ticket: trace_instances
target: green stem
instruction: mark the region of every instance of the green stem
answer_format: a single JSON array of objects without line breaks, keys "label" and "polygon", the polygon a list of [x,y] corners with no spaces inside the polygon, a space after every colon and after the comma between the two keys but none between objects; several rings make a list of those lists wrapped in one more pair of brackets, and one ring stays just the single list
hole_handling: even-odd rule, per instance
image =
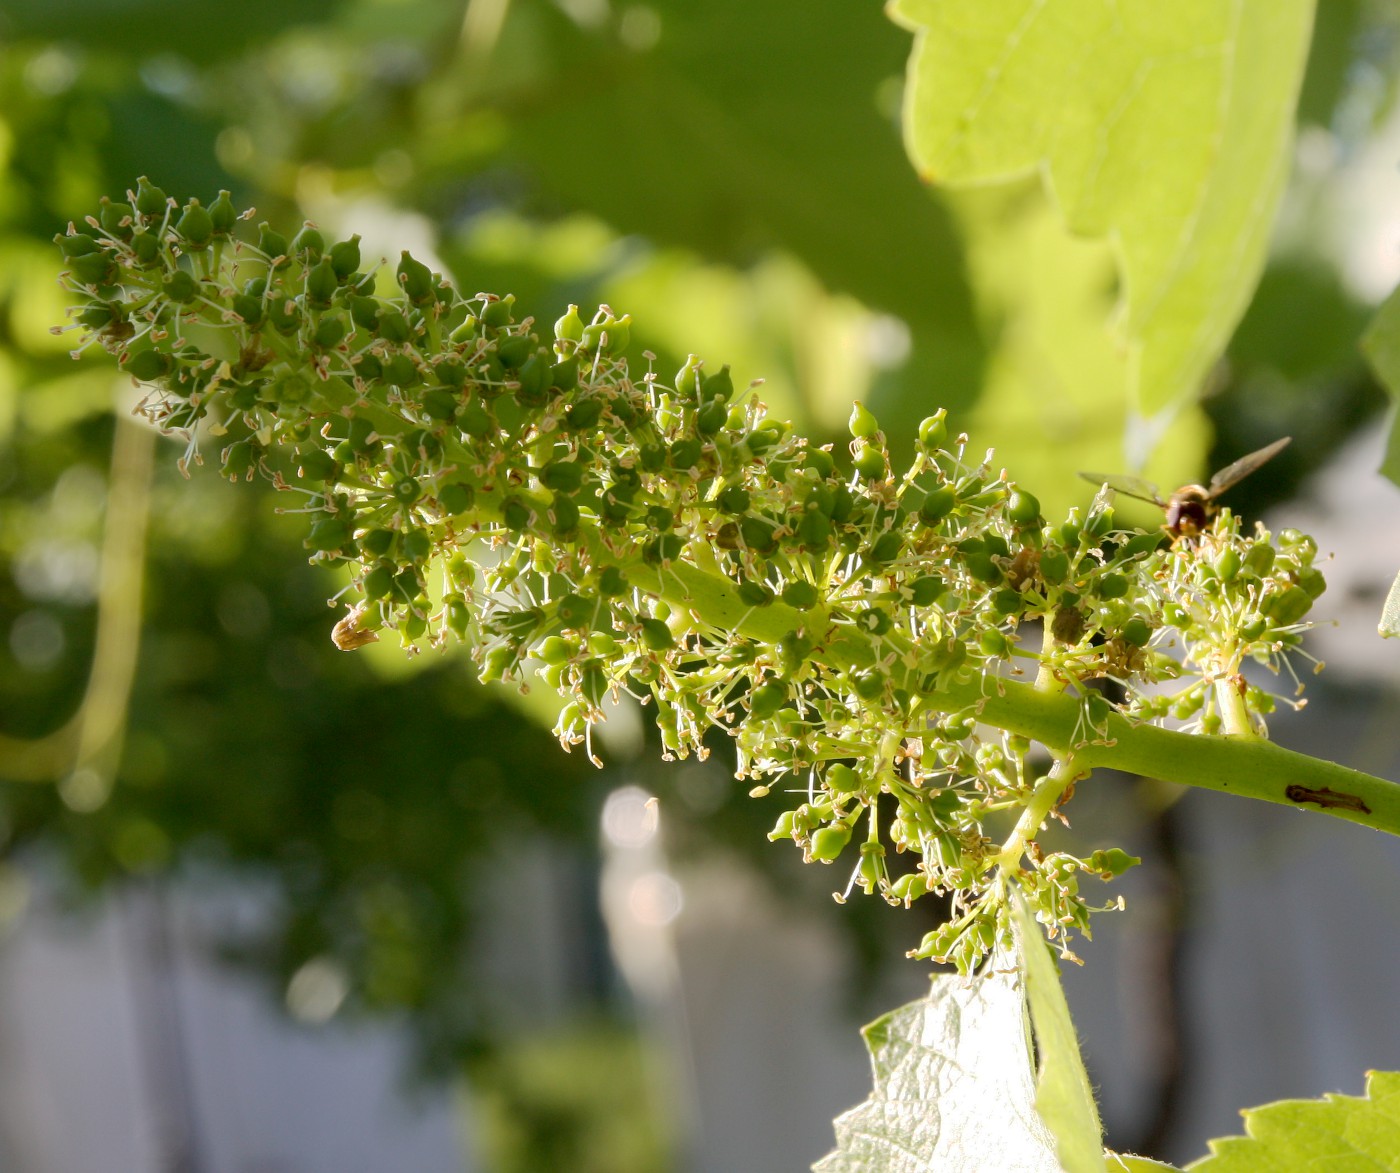
[{"label": "green stem", "polygon": [[[894,653],[893,682],[914,689],[925,710],[956,713],[974,709],[979,721],[1041,743],[1058,757],[1072,753],[1079,773],[1103,768],[1324,813],[1400,836],[1400,785],[1335,763],[1291,751],[1257,737],[1211,736],[1171,731],[1110,713],[1099,725],[1088,727],[1083,699],[1036,688],[1033,684],[972,674],[929,691],[919,691],[916,649],[887,635],[881,650]],[[638,562],[629,568],[629,578],[642,589],[691,610],[701,621],[762,641],[775,642],[800,626],[816,632],[827,621],[818,611],[800,612],[777,601],[763,608],[751,608],[738,598],[736,585],[723,576],[708,574],[682,559],[661,570]],[[814,653],[835,667],[866,668],[876,662],[876,641],[850,626],[829,631],[827,642]]]},{"label": "green stem", "polygon": [[1073,752],[1056,759],[1050,770],[1037,784],[1012,834],[991,862],[1006,872],[1014,871],[1019,865],[1027,844],[1036,837],[1045,821],[1077,779],[1085,772],[1078,768]]}]

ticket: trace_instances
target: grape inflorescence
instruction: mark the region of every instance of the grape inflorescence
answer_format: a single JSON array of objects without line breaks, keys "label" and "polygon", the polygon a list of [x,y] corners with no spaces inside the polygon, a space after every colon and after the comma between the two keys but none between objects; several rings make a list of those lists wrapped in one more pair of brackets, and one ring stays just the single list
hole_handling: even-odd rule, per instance
[{"label": "grape inflorescence", "polygon": [[[1101,712],[1257,737],[1275,698],[1241,671],[1252,660],[1278,672],[1298,648],[1308,608],[1324,586],[1310,538],[1245,530],[1228,512],[1193,542],[1119,529],[1106,496],[1050,525],[1036,501],[934,414],[921,426],[913,462],[897,470],[875,416],[856,405],[849,454],[814,445],[768,414],[756,391],[692,356],[674,377],[628,363],[632,319],[601,306],[586,322],[573,305],[546,330],[505,297],[464,294],[405,251],[390,274],[363,262],[358,236],[331,243],[310,223],[289,238],[234,211],[228,196],[180,205],[146,181],[60,238],[82,346],[101,345],[146,391],[140,410],[157,427],[185,436],[184,471],[215,449],[224,476],[267,479],[305,516],[312,561],[343,568],[349,583],[333,639],[349,650],[393,632],[410,652],[465,641],[484,680],[543,681],[565,696],[555,731],[566,747],[585,745],[608,700],[627,692],[654,711],[666,756],[707,755],[716,729],[733,739],[740,779],[795,795],[769,838],[793,840],[809,860],[847,863],[852,887],[906,904],[933,893],[948,899],[949,919],[914,951],[970,970],[1009,935],[1009,888],[1020,888],[1057,941],[1089,925],[1081,878],[1111,878],[1136,861],[1120,851],[1044,853],[1035,836],[1080,780],[1073,758],[982,723],[979,702],[1012,673],[1085,696],[1084,741],[1101,736]],[[989,829],[1016,826],[1000,843]]]}]

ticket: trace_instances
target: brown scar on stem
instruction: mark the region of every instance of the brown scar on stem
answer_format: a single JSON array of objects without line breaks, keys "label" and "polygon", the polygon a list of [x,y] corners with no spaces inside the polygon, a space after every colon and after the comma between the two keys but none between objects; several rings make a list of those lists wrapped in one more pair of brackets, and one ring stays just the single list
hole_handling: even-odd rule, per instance
[{"label": "brown scar on stem", "polygon": [[1342,809],[1370,815],[1371,809],[1360,796],[1334,790],[1329,787],[1315,789],[1295,784],[1287,787],[1284,796],[1291,801],[1299,804],[1314,803],[1323,809]]}]

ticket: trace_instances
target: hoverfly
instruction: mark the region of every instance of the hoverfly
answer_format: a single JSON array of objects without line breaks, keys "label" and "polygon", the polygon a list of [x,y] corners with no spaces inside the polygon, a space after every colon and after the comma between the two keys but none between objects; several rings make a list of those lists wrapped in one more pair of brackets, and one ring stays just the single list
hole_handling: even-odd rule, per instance
[{"label": "hoverfly", "polygon": [[1291,437],[1284,437],[1235,461],[1213,475],[1208,486],[1189,484],[1176,489],[1167,500],[1162,499],[1154,485],[1135,477],[1104,475],[1081,471],[1080,476],[1096,485],[1103,485],[1131,497],[1157,505],[1165,511],[1165,528],[1175,537],[1193,538],[1208,529],[1217,511],[1215,500],[1227,490],[1252,473],[1282,450],[1290,441]]}]

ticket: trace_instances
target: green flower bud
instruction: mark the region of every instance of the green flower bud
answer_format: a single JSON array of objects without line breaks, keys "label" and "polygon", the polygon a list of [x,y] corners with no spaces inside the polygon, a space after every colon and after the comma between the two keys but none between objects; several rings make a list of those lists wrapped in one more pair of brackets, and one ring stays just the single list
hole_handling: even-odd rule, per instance
[{"label": "green flower bud", "polygon": [[630,587],[623,571],[615,566],[608,566],[603,569],[599,579],[599,591],[604,597],[613,598],[626,594]]},{"label": "green flower bud", "polygon": [[379,310],[377,324],[377,332],[380,338],[393,344],[402,344],[410,342],[413,336],[413,331],[403,313],[392,307],[384,307]]},{"label": "green flower bud", "polygon": [[1251,545],[1244,559],[1244,569],[1252,576],[1261,578],[1268,574],[1272,567],[1275,559],[1276,553],[1272,545],[1265,541],[1259,541]]},{"label": "green flower bud", "polygon": [[832,862],[839,856],[851,839],[851,828],[843,823],[837,823],[819,829],[812,834],[810,854],[812,859],[822,862]]},{"label": "green flower bud", "polygon": [[471,620],[471,611],[462,595],[454,592],[444,596],[445,616],[448,627],[460,638],[465,639],[470,628]]},{"label": "green flower bud", "polygon": [[565,394],[578,386],[578,363],[576,358],[571,357],[562,360],[549,368],[549,386]]},{"label": "green flower bud", "polygon": [[269,321],[278,332],[287,335],[295,333],[301,328],[301,307],[295,300],[284,296],[274,296],[266,303],[265,312]]},{"label": "green flower bud", "polygon": [[[582,339],[584,334],[584,325],[578,313],[578,305],[570,304],[566,312],[554,322],[554,331],[557,342],[578,344]],[[555,346],[556,353],[562,356],[572,353],[573,347]]]},{"label": "green flower bud", "polygon": [[1069,558],[1063,550],[1056,548],[1051,548],[1042,552],[1039,562],[1039,574],[1043,581],[1051,585],[1058,585],[1064,582],[1069,572]]},{"label": "green flower bud", "polygon": [[531,355],[536,345],[536,340],[530,335],[514,335],[502,340],[497,348],[497,356],[503,367],[510,371],[516,369]]},{"label": "green flower bud", "polygon": [[167,298],[176,303],[187,304],[193,301],[199,293],[199,283],[190,273],[184,270],[177,270],[163,283],[162,291]]},{"label": "green flower bud", "polygon": [[75,257],[68,262],[68,270],[79,283],[85,286],[101,287],[115,284],[119,276],[118,267],[111,253],[103,250]]},{"label": "green flower bud", "polygon": [[132,236],[130,246],[139,267],[149,267],[155,262],[161,248],[158,238],[154,234],[139,232]]},{"label": "green flower bud", "polygon": [[602,414],[603,402],[601,398],[594,397],[579,400],[570,405],[565,414],[564,425],[567,430],[582,431],[594,427],[598,422]]},{"label": "green flower bud", "polygon": [[1106,879],[1119,876],[1142,862],[1140,857],[1132,856],[1118,848],[1095,850],[1087,860],[1089,870],[1099,874]]},{"label": "green flower bud", "polygon": [[768,833],[767,838],[773,842],[786,838],[792,838],[797,824],[797,812],[790,810],[782,813],[772,831]]},{"label": "green flower bud", "polygon": [[444,422],[452,420],[456,416],[459,400],[457,392],[445,387],[429,389],[423,394],[421,403],[424,413],[431,419]]},{"label": "green flower bud", "polygon": [[426,561],[432,552],[432,541],[430,535],[423,529],[413,529],[403,534],[401,541],[401,547],[404,557],[413,563],[418,564]]},{"label": "green flower bud", "polygon": [[512,312],[515,299],[514,295],[507,295],[506,297],[488,302],[482,311],[480,317],[483,324],[490,328],[500,329],[510,325],[513,319]]},{"label": "green flower bud", "polygon": [[679,535],[672,533],[663,533],[649,541],[643,548],[643,559],[650,565],[666,565],[679,558],[684,548],[684,541]]},{"label": "green flower bud", "polygon": [[904,535],[896,530],[892,530],[881,534],[863,556],[863,561],[866,566],[876,569],[887,565],[899,557],[904,548]]},{"label": "green flower bud", "polygon": [[339,286],[337,275],[329,259],[324,258],[308,271],[306,277],[306,292],[309,303],[319,308],[325,308],[329,306]]},{"label": "green flower bud", "polygon": [[700,372],[702,361],[697,355],[690,354],[674,380],[674,385],[677,391],[688,397],[696,395],[699,386]]},{"label": "green flower bud", "polygon": [[1030,493],[1018,490],[1011,493],[1007,500],[1006,514],[1009,520],[1021,526],[1039,526],[1041,521],[1039,501]]},{"label": "green flower bud", "polygon": [[730,374],[730,365],[725,363],[717,373],[702,377],[700,388],[701,399],[707,404],[724,405],[732,398],[735,389]]},{"label": "green flower bud", "polygon": [[819,590],[811,583],[804,580],[796,580],[786,585],[781,594],[782,601],[787,605],[799,610],[808,610],[815,606],[820,598]]},{"label": "green flower bud", "polygon": [[185,207],[181,216],[175,226],[187,249],[197,251],[206,248],[214,234],[214,224],[210,214],[197,199],[191,199]]},{"label": "green flower bud", "polygon": [[957,502],[956,492],[953,487],[945,485],[928,492],[919,507],[919,518],[928,525],[934,524],[951,513]]},{"label": "green flower bud", "polygon": [[238,220],[238,213],[231,200],[231,193],[226,190],[220,190],[215,200],[208,209],[214,235],[221,238],[226,238],[230,235]]},{"label": "green flower bud", "polygon": [[324,517],[313,523],[307,542],[311,549],[321,552],[335,552],[349,545],[351,540],[353,526],[349,520],[341,517]]},{"label": "green flower bud", "polygon": [[264,307],[261,298],[255,297],[240,293],[234,296],[231,303],[232,309],[242,320],[245,324],[252,328],[258,327],[264,319]]},{"label": "green flower bud", "polygon": [[348,332],[348,324],[344,316],[338,313],[330,313],[322,317],[314,330],[312,340],[316,347],[323,350],[330,350],[341,344]]},{"label": "green flower bud", "polygon": [[632,319],[630,314],[625,314],[620,318],[610,318],[604,322],[604,348],[606,353],[610,355],[620,355],[625,351],[630,342],[631,328]]},{"label": "green flower bud", "polygon": [[1296,577],[1299,586],[1306,592],[1310,599],[1315,600],[1326,590],[1326,582],[1323,572],[1314,567],[1306,567],[1298,572]]},{"label": "green flower bud", "polygon": [[660,619],[647,617],[641,620],[641,633],[643,642],[650,651],[657,652],[664,652],[675,646],[675,639],[668,625]]},{"label": "green flower bud", "polygon": [[72,259],[98,253],[101,248],[94,237],[85,233],[71,232],[67,234],[58,234],[53,239],[66,259]]},{"label": "green flower bud", "polygon": [[164,215],[168,204],[168,197],[163,190],[150,184],[144,176],[139,178],[134,203],[137,212],[149,219],[157,219]]},{"label": "green flower bud", "polygon": [[329,260],[335,274],[341,281],[345,281],[356,273],[361,263],[360,234],[354,234],[349,239],[332,244],[329,254]]},{"label": "green flower bud", "polygon": [[1234,546],[1224,548],[1216,560],[1213,568],[1216,575],[1220,581],[1228,583],[1233,581],[1239,573],[1242,566],[1242,558]]},{"label": "green flower bud", "polygon": [[1307,613],[1311,606],[1312,598],[1304,588],[1295,585],[1289,587],[1281,593],[1264,595],[1260,609],[1278,627],[1288,627],[1300,621]]},{"label": "green flower bud", "polygon": [[853,437],[859,439],[866,439],[875,435],[879,430],[879,425],[876,417],[859,402],[855,401],[848,420],[848,429]]},{"label": "green flower bud", "polygon": [[882,479],[886,474],[886,459],[882,450],[876,446],[863,442],[857,449],[853,462],[855,468],[862,478],[872,481]]},{"label": "green flower bud", "polygon": [[474,400],[464,405],[459,411],[457,421],[458,426],[465,435],[477,439],[493,434],[496,429],[496,423],[489,411],[479,402]]},{"label": "green flower bud", "polygon": [[434,299],[434,282],[431,270],[425,265],[414,258],[406,250],[401,253],[401,258],[396,271],[397,281],[413,304],[422,305]]},{"label": "green flower bud", "polygon": [[1114,572],[1103,576],[1096,584],[1096,592],[1100,598],[1110,600],[1125,597],[1129,591],[1130,583],[1126,576]]},{"label": "green flower bud", "polygon": [[451,482],[441,487],[437,494],[439,505],[448,516],[454,516],[467,512],[474,504],[475,492],[472,486],[458,482]]},{"label": "green flower bud", "polygon": [[516,533],[523,532],[534,522],[535,513],[526,502],[515,496],[508,496],[502,503],[501,510],[503,522],[509,530]]},{"label": "green flower bud", "polygon": [[149,349],[131,355],[126,364],[127,373],[137,380],[143,382],[152,382],[165,377],[174,369],[174,359],[167,354]]},{"label": "green flower bud", "polygon": [[325,248],[324,237],[312,223],[307,221],[291,242],[291,253],[304,263],[309,264],[319,259]]},{"label": "green flower bud", "polygon": [[1138,648],[1144,647],[1148,642],[1152,633],[1152,629],[1149,623],[1141,617],[1133,616],[1124,626],[1121,632],[1121,637],[1125,643]]},{"label": "green flower bud", "polygon": [[804,548],[813,551],[820,551],[826,548],[831,538],[831,520],[824,514],[814,511],[807,511],[803,515],[797,525],[797,535]]},{"label": "green flower bud", "polygon": [[576,533],[580,520],[580,510],[574,500],[563,494],[557,494],[551,504],[549,510],[553,532],[559,537],[568,537]]},{"label": "green flower bud", "polygon": [[861,776],[851,767],[841,763],[836,763],[829,766],[825,775],[825,780],[829,788],[838,795],[850,795],[860,793],[863,789],[863,782]]},{"label": "green flower bud", "polygon": [[519,369],[516,376],[519,384],[516,390],[516,399],[522,406],[534,408],[542,406],[550,400],[549,375],[549,363],[539,354],[533,354]]},{"label": "green flower bud", "polygon": [[669,459],[672,466],[678,470],[685,471],[694,468],[699,462],[702,452],[702,442],[697,439],[690,438],[678,440],[669,448]]},{"label": "green flower bud", "polygon": [[996,585],[1002,581],[1003,573],[1000,567],[989,553],[974,553],[967,556],[965,564],[970,575],[976,580],[987,585]]},{"label": "green flower bud", "polygon": [[340,464],[321,448],[312,448],[297,455],[297,460],[303,477],[329,483],[337,480],[342,470]]},{"label": "green flower bud", "polygon": [[380,308],[377,300],[371,297],[352,295],[347,298],[347,303],[350,310],[352,320],[356,326],[367,331],[377,333],[379,325]]},{"label": "green flower bud", "polygon": [[130,204],[112,201],[105,196],[100,199],[98,219],[104,231],[119,240],[130,240],[134,231],[134,210]]},{"label": "green flower bud", "polygon": [[776,680],[769,680],[753,689],[749,695],[749,714],[753,719],[761,721],[771,719],[788,700],[788,689],[786,685]]},{"label": "green flower bud", "polygon": [[1021,612],[1024,608],[1024,601],[1019,591],[1008,587],[995,591],[991,599],[993,610],[999,614],[1005,616]]},{"label": "green flower bud", "polygon": [[935,414],[923,420],[919,426],[918,435],[920,444],[924,451],[931,453],[941,448],[947,438],[946,415],[946,409],[940,409]]},{"label": "green flower bud", "polygon": [[285,237],[271,228],[270,224],[264,222],[259,225],[259,235],[258,248],[272,261],[290,256],[291,251]]},{"label": "green flower bud", "polygon": [[717,399],[702,408],[696,416],[696,429],[702,436],[709,437],[716,435],[723,429],[728,416],[728,409],[722,400]]},{"label": "green flower bud", "polygon": [[990,628],[982,632],[979,641],[979,646],[984,654],[992,658],[1006,659],[1010,656],[1011,646],[1004,632],[996,628]]}]

